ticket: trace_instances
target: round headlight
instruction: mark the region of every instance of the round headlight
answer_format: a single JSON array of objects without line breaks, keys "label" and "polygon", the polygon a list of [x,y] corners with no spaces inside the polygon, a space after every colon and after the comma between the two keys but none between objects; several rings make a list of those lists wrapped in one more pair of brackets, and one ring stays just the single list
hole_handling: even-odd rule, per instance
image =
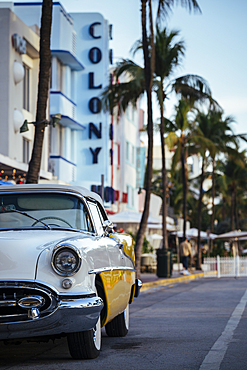
[{"label": "round headlight", "polygon": [[60,245],[54,250],[52,258],[52,266],[56,273],[63,276],[69,276],[73,275],[79,270],[81,263],[81,258],[78,250],[74,247],[70,245]]}]

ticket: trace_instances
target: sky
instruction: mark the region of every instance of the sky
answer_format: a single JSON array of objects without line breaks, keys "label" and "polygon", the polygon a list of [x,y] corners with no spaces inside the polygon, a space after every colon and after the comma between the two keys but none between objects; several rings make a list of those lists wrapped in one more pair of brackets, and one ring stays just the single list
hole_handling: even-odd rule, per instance
[{"label": "sky", "polygon": [[[179,30],[181,39],[185,40],[186,50],[182,65],[177,70],[173,77],[177,77],[187,74],[198,74],[208,82],[214,98],[224,110],[224,117],[230,115],[237,121],[232,126],[234,133],[247,133],[247,0],[197,0],[202,12],[201,14],[190,13],[179,6],[175,6],[171,14],[164,24],[169,30]],[[142,64],[142,56],[141,52],[135,59],[129,51],[135,41],[141,38],[141,0],[61,0],[60,2],[67,12],[98,12],[113,25],[113,39],[109,45],[113,49],[114,61],[123,58],[133,58],[137,63]],[[166,106],[167,117],[172,118],[175,101],[172,97]],[[153,0],[153,4],[157,4],[157,0]]]}]

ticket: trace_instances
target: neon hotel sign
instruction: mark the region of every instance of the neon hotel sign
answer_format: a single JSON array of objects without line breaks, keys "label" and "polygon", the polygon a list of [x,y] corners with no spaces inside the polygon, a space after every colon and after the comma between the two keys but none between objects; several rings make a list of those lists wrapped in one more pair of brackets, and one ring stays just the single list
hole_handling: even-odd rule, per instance
[{"label": "neon hotel sign", "polygon": [[[97,47],[92,47],[89,51],[89,59],[92,64],[98,64],[102,59],[102,54],[101,50]],[[89,101],[89,109],[92,114],[96,114],[100,113],[102,107],[101,100],[97,97],[92,97]],[[90,122],[89,125],[89,139],[91,139],[93,134],[99,139],[103,138],[102,137],[102,122],[100,122],[98,128],[94,123]],[[105,187],[105,200],[113,202],[118,199],[117,192],[115,192],[113,188],[109,187]],[[97,34],[96,30],[98,26],[102,24],[100,22],[96,22],[91,24],[89,28],[89,34],[95,39],[101,38],[101,35]],[[89,72],[89,90],[98,90],[102,88],[102,84],[95,85],[94,76],[94,72]],[[92,154],[92,160],[93,164],[98,164],[98,156],[102,148],[100,147],[95,148],[89,147]],[[101,195],[101,186],[91,185],[92,190]],[[109,133],[109,139],[112,140],[113,138],[112,126]],[[112,53],[110,50],[110,61],[112,64]],[[111,33],[110,36],[111,39]],[[112,157],[112,151],[111,154]]]},{"label": "neon hotel sign", "polygon": [[[99,64],[102,59],[102,51],[97,47],[92,47],[89,51],[89,59],[92,64]],[[102,107],[101,100],[97,97],[92,97],[89,102],[89,109],[92,114],[96,114],[100,113]],[[93,133],[98,139],[102,139],[102,122],[100,122],[98,128],[94,123],[90,122],[89,125],[89,139],[91,139]],[[102,37],[97,32],[97,26],[101,25],[100,21],[95,23],[91,24],[89,28],[89,33],[93,39],[99,39]],[[94,72],[89,72],[89,90],[98,90],[102,88],[102,84],[95,85],[94,76]],[[92,160],[93,164],[98,163],[98,156],[102,148],[100,147],[95,148],[89,147],[92,154]]]}]

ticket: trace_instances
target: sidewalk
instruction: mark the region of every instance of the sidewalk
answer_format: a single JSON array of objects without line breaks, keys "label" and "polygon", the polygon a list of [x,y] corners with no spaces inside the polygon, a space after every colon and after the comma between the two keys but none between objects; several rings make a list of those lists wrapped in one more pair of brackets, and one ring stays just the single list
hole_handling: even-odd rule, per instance
[{"label": "sidewalk", "polygon": [[141,290],[142,291],[144,291],[151,288],[159,286],[163,286],[178,283],[187,281],[204,277],[204,272],[202,271],[193,271],[192,270],[191,275],[183,275],[178,272],[173,272],[171,277],[169,278],[161,278],[157,277],[156,273],[141,273],[141,278],[140,278],[143,284]]}]

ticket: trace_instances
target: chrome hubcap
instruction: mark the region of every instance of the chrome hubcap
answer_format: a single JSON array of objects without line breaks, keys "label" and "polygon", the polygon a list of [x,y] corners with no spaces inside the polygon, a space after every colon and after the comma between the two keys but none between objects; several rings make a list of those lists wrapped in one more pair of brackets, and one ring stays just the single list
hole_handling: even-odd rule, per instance
[{"label": "chrome hubcap", "polygon": [[129,305],[128,305],[125,310],[124,313],[125,325],[128,330],[129,328]]},{"label": "chrome hubcap", "polygon": [[98,321],[94,329],[93,330],[93,337],[95,346],[97,350],[100,350],[101,346],[101,327],[100,316],[98,320]]}]

